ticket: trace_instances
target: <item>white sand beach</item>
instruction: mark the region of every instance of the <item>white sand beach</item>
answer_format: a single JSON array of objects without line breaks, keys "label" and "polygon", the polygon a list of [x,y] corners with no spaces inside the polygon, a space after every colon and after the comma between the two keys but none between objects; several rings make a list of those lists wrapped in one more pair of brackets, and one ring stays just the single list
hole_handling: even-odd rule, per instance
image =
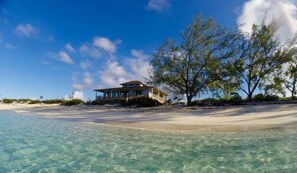
[{"label": "white sand beach", "polygon": [[83,105],[66,107],[57,105],[44,105],[36,104],[32,105],[26,104],[0,104],[0,110],[9,110],[28,115],[54,119],[81,122],[85,122],[102,123],[106,124],[137,128],[152,129],[177,130],[201,130],[224,131],[249,131],[269,129],[297,129],[297,104],[292,104],[257,105],[228,106],[218,107],[192,107],[170,106],[165,106],[150,108],[128,108],[108,106],[89,106]]}]

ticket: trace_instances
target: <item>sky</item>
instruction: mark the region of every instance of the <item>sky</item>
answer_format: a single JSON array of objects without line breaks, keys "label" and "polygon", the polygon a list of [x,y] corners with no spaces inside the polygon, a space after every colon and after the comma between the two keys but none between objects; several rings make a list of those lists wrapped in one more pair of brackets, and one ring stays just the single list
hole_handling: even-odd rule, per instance
[{"label": "sky", "polygon": [[282,42],[293,36],[297,29],[297,0],[185,0],[90,0],[86,1],[82,0],[21,0],[0,0],[0,98],[38,98],[42,95],[44,99],[62,98],[72,96],[87,99],[95,99],[95,94],[92,89],[110,87],[118,87],[120,83],[130,80],[144,80],[148,75],[149,62],[153,53],[168,38],[179,40],[180,34],[185,27],[189,25],[194,18],[201,15],[207,18],[212,17],[220,24],[226,27],[234,29],[238,28],[244,32],[250,32],[253,23],[269,22],[273,19],[279,20],[280,26],[279,36]]}]

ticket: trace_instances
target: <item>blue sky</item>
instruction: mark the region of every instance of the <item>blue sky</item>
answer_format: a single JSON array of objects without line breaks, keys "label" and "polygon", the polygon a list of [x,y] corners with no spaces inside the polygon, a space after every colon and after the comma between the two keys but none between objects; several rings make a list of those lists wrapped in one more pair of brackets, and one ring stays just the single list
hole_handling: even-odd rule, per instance
[{"label": "blue sky", "polygon": [[[86,1],[80,0],[21,0],[14,0],[6,1],[0,0],[0,60],[0,98],[38,98],[42,96],[46,99],[61,98],[77,90],[76,95],[86,98],[94,99],[94,93],[91,89],[98,88],[116,86],[121,82],[132,79],[141,79],[147,75],[147,70],[151,56],[158,47],[168,38],[179,39],[181,31],[190,24],[192,19],[200,15],[207,17],[212,17],[219,23],[230,28],[237,28],[238,21],[241,17],[248,21],[244,15],[246,5],[251,1],[241,0],[124,0],[90,0]],[[295,1],[283,0],[294,5]],[[295,20],[296,13],[292,16]]]}]

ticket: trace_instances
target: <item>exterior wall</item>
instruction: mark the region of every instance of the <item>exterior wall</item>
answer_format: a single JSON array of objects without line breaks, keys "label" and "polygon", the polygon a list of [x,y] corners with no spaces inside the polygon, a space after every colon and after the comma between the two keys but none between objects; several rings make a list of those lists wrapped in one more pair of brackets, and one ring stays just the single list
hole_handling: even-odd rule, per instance
[{"label": "exterior wall", "polygon": [[148,91],[148,97],[156,100],[160,102],[160,103],[164,103],[166,100],[165,96],[161,97],[159,92],[157,92],[152,89]]},{"label": "exterior wall", "polygon": [[[103,98],[122,98],[123,96],[123,92],[119,91],[105,91],[103,94]],[[141,90],[141,94],[138,94],[137,91],[139,92],[139,90],[129,90],[127,94],[128,97],[146,96],[148,96],[149,90]]]},{"label": "exterior wall", "polygon": [[165,96],[160,97],[160,92],[157,90],[151,89],[147,89],[145,90],[141,90],[141,95],[137,95],[137,90],[129,90],[127,94],[127,97],[124,96],[123,92],[119,91],[105,91],[102,98],[97,98],[100,99],[123,99],[137,97],[142,97],[142,96],[151,98],[156,100],[160,102],[160,103],[164,103],[166,99]]}]

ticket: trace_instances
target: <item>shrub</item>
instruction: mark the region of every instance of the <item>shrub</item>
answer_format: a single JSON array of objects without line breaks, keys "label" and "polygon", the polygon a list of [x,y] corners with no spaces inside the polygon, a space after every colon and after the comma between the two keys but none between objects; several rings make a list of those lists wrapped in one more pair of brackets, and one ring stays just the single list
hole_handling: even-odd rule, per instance
[{"label": "shrub", "polygon": [[16,99],[10,99],[4,98],[2,101],[3,103],[10,104],[16,101]]},{"label": "shrub", "polygon": [[263,94],[258,94],[254,96],[253,99],[255,101],[260,101],[258,102],[265,101],[276,101],[280,100],[279,96],[275,95],[268,95],[264,96]]},{"label": "shrub", "polygon": [[253,101],[264,101],[264,95],[262,94],[258,94],[253,97]]},{"label": "shrub", "polygon": [[205,106],[216,105],[219,101],[214,98],[204,98],[206,99],[199,100],[195,100],[191,102],[190,106]]},{"label": "shrub", "polygon": [[232,97],[230,98],[229,102],[236,105],[239,104],[241,104],[243,101],[241,96],[237,93],[232,93]]},{"label": "shrub", "polygon": [[18,103],[27,103],[33,100],[29,99],[16,99],[15,102]]},{"label": "shrub", "polygon": [[137,97],[139,98],[135,98],[129,99],[127,103],[121,103],[125,106],[132,106],[136,105],[134,106],[147,107],[152,107],[161,105],[161,103],[156,100],[152,99],[153,98],[143,97]]},{"label": "shrub", "polygon": [[191,102],[191,106],[201,105],[201,101],[199,100],[194,100]]},{"label": "shrub", "polygon": [[61,103],[61,105],[66,106],[77,105],[83,103],[83,101],[79,99],[71,99],[73,100],[68,100]]},{"label": "shrub", "polygon": [[267,95],[264,97],[264,101],[278,101],[279,100],[279,96],[275,95]]},{"label": "shrub", "polygon": [[27,103],[29,104],[38,104],[43,103],[39,100],[32,100]]},{"label": "shrub", "polygon": [[122,101],[118,99],[107,99],[109,100],[102,99],[98,99],[90,103],[89,101],[87,104],[98,105],[113,104],[111,105],[116,104],[123,104],[121,103],[126,101],[122,100]]},{"label": "shrub", "polygon": [[64,102],[63,100],[59,99],[49,99],[51,100],[47,100],[41,101],[45,104],[60,104]]}]

